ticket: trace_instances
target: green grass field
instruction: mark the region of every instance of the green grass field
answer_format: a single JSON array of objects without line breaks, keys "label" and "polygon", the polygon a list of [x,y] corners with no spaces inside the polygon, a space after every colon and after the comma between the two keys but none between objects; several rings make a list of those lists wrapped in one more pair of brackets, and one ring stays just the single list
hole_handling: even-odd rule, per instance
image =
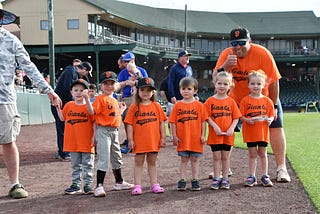
[{"label": "green grass field", "polygon": [[[287,142],[287,156],[298,178],[299,178],[310,197],[313,202],[318,210],[320,210],[320,180],[317,179],[320,177],[320,114],[316,113],[284,113],[284,129],[286,134]],[[243,142],[241,133],[237,133],[235,147],[246,148],[245,144]],[[272,154],[271,146],[268,147],[268,152]]]},{"label": "green grass field", "polygon": [[[318,210],[320,210],[320,179],[320,175],[320,113],[284,113],[284,129],[286,134],[287,140],[287,156],[298,178],[299,178],[310,197],[313,202]],[[243,142],[241,133],[237,133],[236,138],[235,147],[246,148],[245,144]],[[268,152],[273,153],[269,145]]]}]

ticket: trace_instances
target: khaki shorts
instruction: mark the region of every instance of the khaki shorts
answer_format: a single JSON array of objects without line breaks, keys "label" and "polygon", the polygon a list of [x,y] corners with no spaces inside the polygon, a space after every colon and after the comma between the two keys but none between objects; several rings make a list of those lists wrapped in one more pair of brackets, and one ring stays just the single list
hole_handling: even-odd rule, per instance
[{"label": "khaki shorts", "polygon": [[20,116],[18,113],[17,108],[15,104],[0,104],[0,144],[7,144],[12,142],[16,142],[16,139],[20,132],[21,123],[20,122]]},{"label": "khaki shorts", "polygon": [[166,105],[166,116],[169,117],[171,112],[174,105],[173,103],[168,102]]},{"label": "khaki shorts", "polygon": [[129,108],[134,101],[134,100],[133,96],[129,97],[122,98],[122,101],[125,102],[126,106],[126,108],[122,115],[122,120],[124,121]]}]

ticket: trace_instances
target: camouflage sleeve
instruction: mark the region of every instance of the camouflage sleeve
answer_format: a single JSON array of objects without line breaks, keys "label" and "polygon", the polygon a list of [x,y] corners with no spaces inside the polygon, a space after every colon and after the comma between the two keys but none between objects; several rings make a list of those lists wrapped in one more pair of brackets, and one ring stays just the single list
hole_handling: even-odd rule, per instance
[{"label": "camouflage sleeve", "polygon": [[20,65],[25,72],[28,77],[33,80],[34,85],[40,89],[45,93],[47,94],[53,92],[53,90],[50,85],[46,82],[44,78],[39,71],[36,66],[33,62],[31,62],[29,55],[25,49],[22,43],[16,38],[14,43],[15,45],[15,50],[16,60],[19,65]]}]

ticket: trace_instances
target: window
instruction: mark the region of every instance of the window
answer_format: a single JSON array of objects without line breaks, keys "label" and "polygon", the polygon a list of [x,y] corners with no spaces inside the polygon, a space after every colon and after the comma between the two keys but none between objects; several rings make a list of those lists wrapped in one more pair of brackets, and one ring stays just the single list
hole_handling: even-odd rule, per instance
[{"label": "window", "polygon": [[197,50],[201,50],[201,39],[195,39],[195,44],[194,48]]},{"label": "window", "polygon": [[79,29],[79,20],[77,19],[70,19],[68,20],[67,21],[67,28],[70,29]]},{"label": "window", "polygon": [[208,40],[204,39],[201,39],[201,49],[199,50],[204,51],[208,51]]},{"label": "window", "polygon": [[48,30],[48,20],[40,20],[40,29],[43,30]]}]

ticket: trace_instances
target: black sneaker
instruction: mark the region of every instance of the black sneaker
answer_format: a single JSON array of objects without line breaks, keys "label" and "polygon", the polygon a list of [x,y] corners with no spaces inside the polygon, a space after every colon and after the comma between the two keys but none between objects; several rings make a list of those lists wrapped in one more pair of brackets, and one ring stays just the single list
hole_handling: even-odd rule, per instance
[{"label": "black sneaker", "polygon": [[94,193],[94,191],[91,185],[87,184],[84,186],[84,194],[89,195]]},{"label": "black sneaker", "polygon": [[178,185],[177,190],[180,191],[185,191],[186,189],[186,180],[184,179],[182,179],[178,181]]},{"label": "black sneaker", "polygon": [[65,189],[65,194],[69,194],[70,195],[74,194],[81,193],[81,191],[80,187],[76,184],[72,184],[69,188]]},{"label": "black sneaker", "polygon": [[201,190],[200,183],[200,181],[195,179],[194,178],[191,182],[191,190],[193,191],[197,191]]},{"label": "black sneaker", "polygon": [[62,157],[61,157],[63,161],[71,161],[71,156],[70,155],[66,155]]}]

